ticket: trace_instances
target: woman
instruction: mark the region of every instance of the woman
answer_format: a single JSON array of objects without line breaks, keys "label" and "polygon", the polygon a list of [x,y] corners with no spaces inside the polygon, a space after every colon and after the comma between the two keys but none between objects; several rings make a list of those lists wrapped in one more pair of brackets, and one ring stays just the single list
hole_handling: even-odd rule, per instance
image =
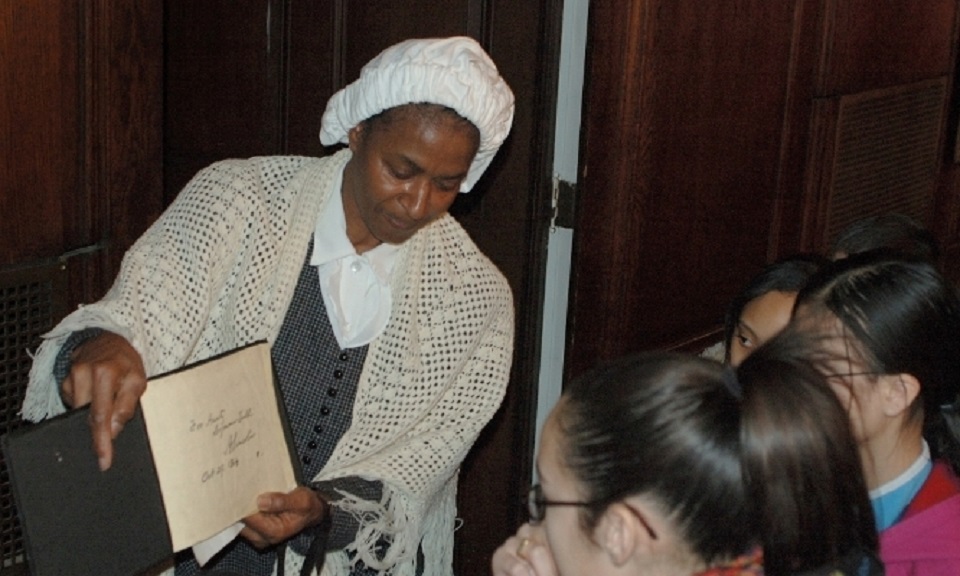
[{"label": "woman", "polygon": [[[756,543],[747,512],[738,452],[739,434],[738,399],[724,383],[721,365],[692,357],[668,354],[648,354],[624,360],[583,376],[567,390],[545,423],[536,467],[541,484],[530,490],[531,525],[527,525],[497,553],[528,565],[539,576],[555,574],[696,574],[738,562],[752,567],[743,574],[761,573],[750,553]],[[502,570],[495,555],[494,574],[521,574],[508,568]]]},{"label": "woman", "polygon": [[778,335],[747,358],[737,371],[743,390],[741,409],[741,464],[764,552],[764,569],[768,576],[800,574],[865,576],[884,572],[877,556],[878,538],[858,452],[847,414],[823,376],[809,360],[813,343],[802,335],[788,331]]},{"label": "woman", "polygon": [[769,264],[754,277],[731,302],[725,316],[724,339],[703,351],[702,356],[737,366],[758,347],[781,331],[789,322],[797,294],[811,276],[821,267],[827,263],[827,259],[814,255],[797,255]]},{"label": "woman", "polygon": [[[732,371],[707,360],[671,353],[646,353],[591,372],[573,383],[549,416],[542,435],[536,467],[541,483],[531,490],[529,504],[531,520],[497,550],[491,564],[495,576],[653,575],[761,575],[759,527],[767,528],[776,512],[768,513],[767,503],[780,501],[758,488],[768,482],[764,446],[753,434],[769,432],[771,405],[790,411],[792,397],[779,393],[779,370],[794,370],[789,362],[773,364],[776,350],[744,365],[743,401],[741,405],[741,384]],[[819,373],[811,369],[796,374],[790,385],[820,386],[819,396],[835,415],[832,421],[816,417],[821,405],[807,404],[806,422],[823,438],[818,447],[837,447],[820,453],[831,464],[845,454],[849,475],[842,478],[866,502],[865,489],[845,414]],[[869,553],[876,537],[867,508],[866,537],[818,539],[786,530],[770,543],[775,564],[800,572],[826,564],[835,569],[851,549]],[[816,508],[803,510],[802,519],[835,518]],[[809,489],[802,482],[784,483],[787,490]],[[846,444],[824,436],[826,432],[847,438]],[[826,533],[845,536],[850,530],[839,528]],[[808,501],[804,505],[819,506],[834,500]],[[845,523],[856,514],[842,514],[838,514]],[[835,431],[821,423],[840,423]],[[779,443],[777,450],[789,450],[790,444]],[[766,386],[754,385],[763,378],[771,381]],[[741,443],[752,450],[741,455]]]},{"label": "woman", "polygon": [[957,414],[960,391],[960,303],[956,290],[927,262],[898,260],[876,253],[853,256],[839,261],[814,280],[800,293],[791,329],[818,338],[818,360],[848,412],[858,444],[880,536],[881,554],[890,575],[910,574],[923,575],[960,574],[960,419]]}]

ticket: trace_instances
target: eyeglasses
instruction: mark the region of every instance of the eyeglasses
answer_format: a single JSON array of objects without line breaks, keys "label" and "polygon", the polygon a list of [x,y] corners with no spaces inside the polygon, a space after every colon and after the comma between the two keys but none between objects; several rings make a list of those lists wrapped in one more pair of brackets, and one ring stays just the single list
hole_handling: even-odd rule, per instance
[{"label": "eyeglasses", "polygon": [[[597,504],[597,502],[569,501],[554,501],[546,499],[541,485],[538,483],[530,487],[527,499],[527,506],[531,524],[536,524],[544,520],[547,507],[552,506],[565,506],[588,507]],[[624,503],[624,505],[639,521],[652,539],[657,540],[657,535],[639,511]]]}]

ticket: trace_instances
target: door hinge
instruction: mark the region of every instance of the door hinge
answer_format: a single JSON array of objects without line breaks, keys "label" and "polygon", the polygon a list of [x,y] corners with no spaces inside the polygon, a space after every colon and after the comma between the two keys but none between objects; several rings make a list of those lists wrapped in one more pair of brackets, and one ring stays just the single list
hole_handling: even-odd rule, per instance
[{"label": "door hinge", "polygon": [[553,226],[573,229],[575,224],[575,214],[576,184],[555,178],[554,198],[553,205]]}]

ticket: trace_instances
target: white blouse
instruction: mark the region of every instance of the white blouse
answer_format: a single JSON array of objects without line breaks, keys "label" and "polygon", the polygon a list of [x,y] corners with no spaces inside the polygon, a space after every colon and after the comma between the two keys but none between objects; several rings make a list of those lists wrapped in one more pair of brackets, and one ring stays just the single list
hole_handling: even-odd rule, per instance
[{"label": "white blouse", "polygon": [[[390,277],[396,258],[398,246],[384,243],[363,254],[358,254],[348,238],[341,194],[334,193],[319,216],[314,233],[314,245],[310,263],[317,267],[324,302],[333,332],[341,349],[358,347],[368,344],[383,331],[389,320],[392,304]],[[342,186],[342,169],[333,189],[340,192]]]}]

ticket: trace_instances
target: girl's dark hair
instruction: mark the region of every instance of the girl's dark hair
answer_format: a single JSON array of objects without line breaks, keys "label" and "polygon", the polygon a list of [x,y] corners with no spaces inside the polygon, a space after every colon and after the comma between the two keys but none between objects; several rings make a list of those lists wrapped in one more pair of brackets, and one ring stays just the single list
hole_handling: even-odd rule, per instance
[{"label": "girl's dark hair", "polygon": [[770,292],[799,292],[813,275],[829,261],[825,257],[813,254],[801,254],[779,260],[766,266],[756,275],[750,281],[732,301],[728,307],[725,317],[724,330],[725,360],[729,363],[730,346],[744,309],[751,301]]},{"label": "girl's dark hair", "polygon": [[686,543],[707,563],[741,554],[755,542],[748,520],[739,461],[739,402],[723,381],[723,366],[708,360],[667,352],[649,352],[620,360],[583,375],[568,388],[558,420],[562,432],[564,465],[571,469],[585,491],[585,500],[591,503],[580,516],[585,529],[592,530],[607,506],[639,493],[650,497],[674,519]]},{"label": "girl's dark hair", "polygon": [[923,433],[935,458],[942,458],[949,462],[954,471],[960,473],[960,427],[956,421],[960,392],[960,301],[956,290],[929,262],[902,260],[883,253],[872,252],[852,256],[835,262],[811,280],[798,296],[795,309],[801,306],[815,314],[828,312],[841,321],[851,349],[862,357],[869,372],[880,374],[910,374],[920,382],[919,396],[910,408],[910,418],[923,419]]},{"label": "girl's dark hair", "polygon": [[854,222],[839,233],[831,248],[831,255],[843,254],[847,256],[877,250],[886,250],[907,258],[923,260],[936,266],[940,255],[939,243],[931,232],[906,215],[898,213],[887,213],[863,218]]},{"label": "girl's dark hair", "polygon": [[742,388],[741,425],[742,466],[753,521],[763,543],[765,573],[772,576],[788,575],[837,564],[852,553],[878,552],[878,538],[859,453],[851,430],[849,416],[821,372],[809,361],[814,347],[807,338],[788,329],[767,342],[746,359],[736,371]]}]

